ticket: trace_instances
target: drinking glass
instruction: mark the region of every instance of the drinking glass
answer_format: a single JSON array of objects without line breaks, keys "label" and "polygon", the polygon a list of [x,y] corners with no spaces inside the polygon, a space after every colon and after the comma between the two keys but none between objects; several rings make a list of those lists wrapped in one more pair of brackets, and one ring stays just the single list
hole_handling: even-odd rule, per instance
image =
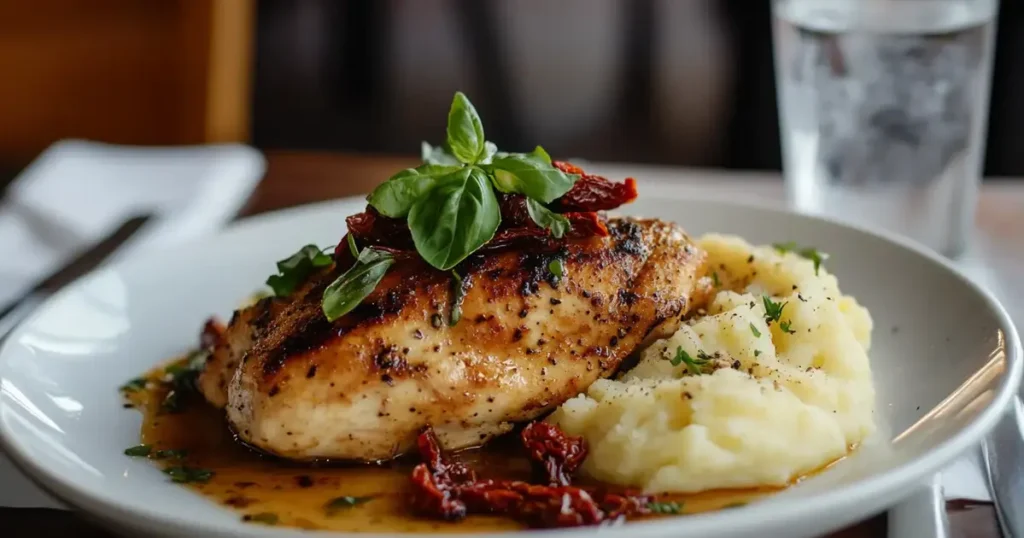
[{"label": "drinking glass", "polygon": [[773,36],[784,173],[789,203],[800,211],[887,228],[953,257],[964,250],[971,231],[984,156],[993,51],[998,0],[773,0]]}]

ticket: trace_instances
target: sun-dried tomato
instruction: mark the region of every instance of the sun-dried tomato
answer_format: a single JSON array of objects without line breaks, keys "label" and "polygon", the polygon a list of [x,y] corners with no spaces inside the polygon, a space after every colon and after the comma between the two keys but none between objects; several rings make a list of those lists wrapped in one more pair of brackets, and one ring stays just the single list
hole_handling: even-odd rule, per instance
[{"label": "sun-dried tomato", "polygon": [[[414,248],[411,234],[405,220],[387,217],[379,213],[369,204],[364,212],[347,217],[346,221],[349,231],[357,241],[357,245],[361,248],[366,245],[385,246],[401,250],[410,250]],[[347,245],[339,245],[348,250]]]},{"label": "sun-dried tomato", "polygon": [[581,437],[573,437],[567,435],[555,426],[544,422],[532,422],[521,431],[521,439],[529,457],[541,475],[545,476],[547,483],[552,486],[568,486],[571,482],[571,474],[577,470],[587,455],[588,451],[585,440]]},{"label": "sun-dried tomato", "polygon": [[532,459],[543,464],[550,482],[562,485],[541,485],[518,481],[479,480],[473,471],[460,462],[447,459],[441,450],[431,429],[423,432],[418,439],[420,453],[425,462],[415,467],[411,476],[412,488],[412,507],[421,515],[454,521],[472,513],[505,515],[534,527],[546,528],[594,525],[649,513],[649,497],[628,493],[612,493],[569,485],[570,473],[581,464],[586,454],[586,447],[579,438],[569,437],[553,425],[533,423],[526,427],[521,437]]},{"label": "sun-dried tomato", "polygon": [[[580,178],[566,194],[549,205],[550,209],[565,216],[569,220],[570,228],[567,238],[576,239],[609,235],[603,217],[596,212],[611,209],[635,199],[637,194],[635,181],[631,178],[622,183],[613,183],[603,177],[588,175],[574,165],[555,161],[554,165],[567,173],[580,174]],[[510,248],[545,248],[557,246],[548,231],[537,225],[530,216],[525,197],[519,194],[498,193],[501,223],[494,237],[484,248],[488,251]],[[346,220],[350,232],[361,249],[365,246],[387,247],[398,252],[415,250],[414,244],[406,221],[385,216],[376,211],[371,205],[364,212],[350,216]],[[335,251],[335,257],[340,264],[351,264],[351,258],[346,254],[348,248],[343,237]]]},{"label": "sun-dried tomato", "polygon": [[584,212],[590,212],[614,209],[624,204],[634,201],[638,195],[636,180],[628,177],[623,183],[612,182],[603,177],[587,174],[580,168],[568,163],[557,161],[552,161],[554,166],[566,173],[581,175],[569,191],[553,202],[552,207],[554,211],[562,213],[575,211]]}]

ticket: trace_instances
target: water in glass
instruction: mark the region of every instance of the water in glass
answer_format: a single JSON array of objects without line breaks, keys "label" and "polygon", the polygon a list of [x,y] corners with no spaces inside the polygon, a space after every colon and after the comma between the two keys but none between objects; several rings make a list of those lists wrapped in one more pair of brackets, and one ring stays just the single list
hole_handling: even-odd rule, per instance
[{"label": "water in glass", "polygon": [[971,227],[984,149],[996,8],[996,0],[775,0],[773,25],[784,169],[789,200],[798,210],[885,227],[911,237],[947,255],[957,255],[964,247]]}]

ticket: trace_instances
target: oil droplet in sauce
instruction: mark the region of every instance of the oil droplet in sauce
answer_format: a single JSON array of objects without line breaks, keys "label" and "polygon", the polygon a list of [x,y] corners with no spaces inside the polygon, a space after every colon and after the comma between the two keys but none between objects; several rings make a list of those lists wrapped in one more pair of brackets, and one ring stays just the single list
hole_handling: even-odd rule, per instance
[{"label": "oil droplet in sauce", "polygon": [[[523,529],[525,525],[505,517],[474,515],[456,523],[418,517],[410,512],[408,500],[409,474],[418,460],[407,458],[378,465],[311,464],[291,462],[259,454],[236,441],[228,428],[222,411],[209,406],[197,394],[189,394],[178,413],[161,412],[161,404],[169,391],[166,384],[151,382],[145,389],[127,393],[129,404],[144,414],[140,442],[152,447],[153,454],[160,450],[184,450],[182,458],[153,459],[164,468],[179,466],[212,471],[208,481],[181,484],[240,514],[240,518],[253,523],[350,532],[479,532]],[[515,436],[506,436],[482,448],[462,451],[457,456],[485,478],[527,480],[531,479],[531,467]],[[657,496],[659,502],[676,502],[681,506],[683,515],[738,506],[777,490],[772,489],[714,490],[694,495]],[[152,381],[157,381],[164,376],[162,367],[146,375]],[[168,478],[168,487],[178,486]]]}]

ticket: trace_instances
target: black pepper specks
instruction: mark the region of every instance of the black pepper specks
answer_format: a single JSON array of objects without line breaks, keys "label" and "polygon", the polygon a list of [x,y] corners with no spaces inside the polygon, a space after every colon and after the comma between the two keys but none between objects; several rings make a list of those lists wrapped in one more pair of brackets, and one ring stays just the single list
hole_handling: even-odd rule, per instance
[{"label": "black pepper specks", "polygon": [[313,486],[314,482],[311,476],[307,475],[299,475],[295,477],[296,484],[301,488],[308,488]]},{"label": "black pepper specks", "polygon": [[556,306],[561,304],[562,302],[561,300],[553,297],[549,299],[550,304]]},{"label": "black pepper specks", "polygon": [[313,364],[315,365],[311,365],[307,371],[306,376],[307,379],[315,377],[317,372],[317,365]]}]

